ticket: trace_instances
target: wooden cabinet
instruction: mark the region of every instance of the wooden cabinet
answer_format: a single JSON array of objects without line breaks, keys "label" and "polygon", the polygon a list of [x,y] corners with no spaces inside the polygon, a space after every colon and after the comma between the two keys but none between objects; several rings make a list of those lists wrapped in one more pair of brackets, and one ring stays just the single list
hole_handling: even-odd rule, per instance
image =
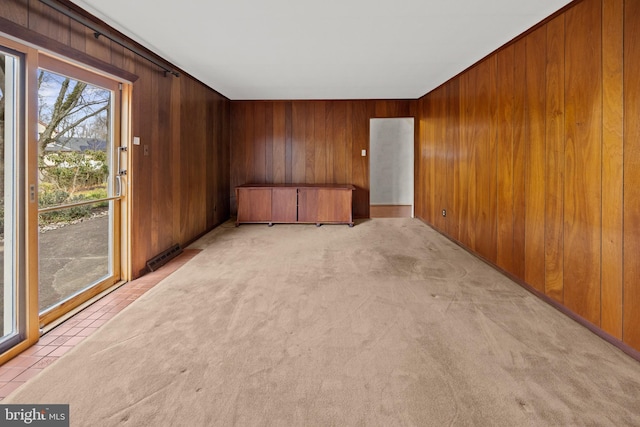
[{"label": "wooden cabinet", "polygon": [[267,222],[271,221],[272,215],[272,193],[271,189],[263,188],[247,188],[242,191],[237,193],[238,210],[237,217],[237,222]]},{"label": "wooden cabinet", "polygon": [[297,188],[287,187],[273,187],[271,190],[272,197],[271,214],[270,223],[290,223],[297,222]]},{"label": "wooden cabinet", "polygon": [[256,185],[246,184],[235,188],[238,207],[238,213],[236,225],[243,223],[266,223],[270,225],[277,223],[313,223],[317,225],[326,224],[347,224],[353,227],[352,206],[352,194],[355,189],[354,185],[291,185],[287,184],[277,185]]}]

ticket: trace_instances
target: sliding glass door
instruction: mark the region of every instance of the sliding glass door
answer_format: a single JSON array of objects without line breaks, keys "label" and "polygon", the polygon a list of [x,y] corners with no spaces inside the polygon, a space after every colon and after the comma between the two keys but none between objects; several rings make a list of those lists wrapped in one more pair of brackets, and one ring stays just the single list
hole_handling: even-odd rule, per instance
[{"label": "sliding glass door", "polygon": [[24,257],[20,254],[24,247],[23,224],[23,206],[24,180],[22,179],[23,137],[21,130],[23,119],[21,108],[24,104],[23,77],[23,57],[19,54],[0,47],[0,222],[0,280],[2,291],[0,295],[0,329],[2,333],[0,340],[0,353],[21,341],[24,335],[24,315],[25,311],[24,296]]},{"label": "sliding glass door", "polygon": [[119,143],[119,119],[120,91],[118,82],[48,57],[41,57],[38,72],[38,160],[39,266],[39,304],[41,324],[46,324],[120,280],[120,209],[124,169],[122,161],[126,153]]},{"label": "sliding glass door", "polygon": [[112,286],[126,280],[128,239],[126,235],[126,190],[127,149],[121,142],[127,140],[131,86],[109,76],[40,51],[36,48],[0,36],[0,364],[37,342],[42,329]]}]

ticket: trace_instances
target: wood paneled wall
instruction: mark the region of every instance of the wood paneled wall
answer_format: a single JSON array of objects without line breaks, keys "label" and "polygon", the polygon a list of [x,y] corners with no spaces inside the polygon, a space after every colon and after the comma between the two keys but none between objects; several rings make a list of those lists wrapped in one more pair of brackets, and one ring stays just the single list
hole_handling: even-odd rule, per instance
[{"label": "wood paneled wall", "polygon": [[[233,193],[235,186],[247,183],[327,183],[352,184],[356,186],[353,203],[355,217],[369,217],[369,123],[371,118],[413,117],[412,105],[414,101],[394,100],[337,101],[232,101],[231,106],[231,183],[232,211],[235,212],[235,197]],[[367,157],[360,156],[363,149],[367,149]]]},{"label": "wood paneled wall", "polygon": [[[147,260],[176,243],[185,244],[229,218],[229,128],[230,106],[229,100],[185,74],[178,78],[164,75],[156,66],[102,37],[96,39],[91,31],[36,0],[3,0],[0,15],[6,24],[0,31],[8,31],[10,24],[15,36],[68,56],[77,61],[117,74],[119,70],[136,75],[132,98],[132,134],[141,138],[141,146],[128,145],[133,164],[129,174],[132,180],[130,199],[132,212],[131,234],[132,244],[132,272],[135,278],[145,272]],[[149,156],[142,155],[145,144],[149,149]]]},{"label": "wood paneled wall", "polygon": [[582,0],[418,100],[416,214],[434,227],[629,346],[640,350],[640,171],[640,82],[637,71],[640,65],[640,0]]}]

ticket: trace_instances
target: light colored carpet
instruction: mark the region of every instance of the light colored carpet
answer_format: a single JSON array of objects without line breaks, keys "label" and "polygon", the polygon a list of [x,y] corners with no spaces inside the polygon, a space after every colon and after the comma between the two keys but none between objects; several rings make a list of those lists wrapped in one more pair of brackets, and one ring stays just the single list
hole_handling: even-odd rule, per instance
[{"label": "light colored carpet", "polygon": [[100,329],[99,331],[11,395],[2,403],[70,403],[72,426],[211,426],[215,425],[322,426],[466,425],[489,426],[548,425],[640,425],[640,364],[566,317],[415,219],[377,219],[361,222],[356,227],[288,225],[223,225],[193,245],[203,251]]}]

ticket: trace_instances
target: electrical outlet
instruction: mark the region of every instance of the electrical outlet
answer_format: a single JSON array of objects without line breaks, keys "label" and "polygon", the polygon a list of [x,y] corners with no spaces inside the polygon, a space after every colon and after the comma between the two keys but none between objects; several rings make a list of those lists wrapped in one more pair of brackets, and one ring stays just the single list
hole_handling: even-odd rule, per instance
[{"label": "electrical outlet", "polygon": [[442,211],[442,216],[445,217],[446,217],[446,211],[444,208]]}]

